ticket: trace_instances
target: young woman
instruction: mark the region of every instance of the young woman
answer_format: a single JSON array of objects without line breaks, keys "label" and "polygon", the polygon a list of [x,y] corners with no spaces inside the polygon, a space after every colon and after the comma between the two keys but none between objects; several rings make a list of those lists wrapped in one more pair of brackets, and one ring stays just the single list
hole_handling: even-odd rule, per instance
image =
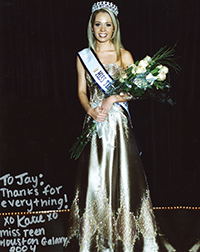
[{"label": "young woman", "polygon": [[[127,94],[113,95],[107,98],[102,90],[101,85],[94,81],[95,74],[87,64],[86,59],[91,51],[95,51],[92,54],[102,68],[114,79],[120,78],[123,74],[123,70],[134,62],[131,54],[121,45],[119,22],[117,18],[118,10],[114,4],[107,2],[101,2],[93,5],[92,12],[88,25],[88,30],[89,50],[87,49],[84,57],[81,52],[77,58],[78,86],[78,94],[80,102],[87,113],[84,124],[85,129],[94,119],[97,123],[97,129],[92,138],[85,148],[79,159],[78,166],[79,170],[78,175],[78,180],[74,200],[71,207],[70,216],[68,240],[67,248],[76,239],[79,243],[79,251],[90,252],[100,251],[103,252],[115,252],[119,251],[128,252],[137,251],[154,252],[158,251],[158,246],[156,240],[157,233],[148,186],[139,154],[133,133],[127,103],[131,99],[135,99]],[[104,78],[101,71],[97,75],[100,81]],[[87,93],[87,87],[89,91],[89,100]]]}]

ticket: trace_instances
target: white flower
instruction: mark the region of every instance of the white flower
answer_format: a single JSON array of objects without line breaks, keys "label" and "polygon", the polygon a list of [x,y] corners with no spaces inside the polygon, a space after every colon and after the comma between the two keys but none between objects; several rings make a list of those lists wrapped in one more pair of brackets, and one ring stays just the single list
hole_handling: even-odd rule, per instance
[{"label": "white flower", "polygon": [[166,79],[166,75],[169,71],[169,69],[165,66],[160,65],[156,67],[158,68],[156,69],[159,69],[157,77],[159,81],[164,81]]},{"label": "white flower", "polygon": [[169,69],[165,66],[160,65],[156,67],[159,69],[159,73],[164,72],[166,75],[169,71]]},{"label": "white flower", "polygon": [[143,59],[144,60],[139,61],[138,66],[146,68],[149,64],[147,60]]},{"label": "white flower", "polygon": [[122,82],[123,83],[128,76],[127,75],[125,72],[121,72],[120,76],[120,80],[119,78],[120,82]]},{"label": "white flower", "polygon": [[125,82],[125,79],[124,78],[120,78],[119,80],[121,83]]},{"label": "white flower", "polygon": [[146,71],[146,67],[139,65],[138,65],[135,70],[135,72],[138,74],[147,72]]},{"label": "white flower", "polygon": [[136,71],[136,65],[134,64],[133,64],[129,65],[129,69],[130,68],[132,67],[132,71],[131,69],[132,74],[135,74],[136,73],[135,69]]},{"label": "white flower", "polygon": [[126,73],[124,72],[121,73],[121,78],[126,79],[128,77]]},{"label": "white flower", "polygon": [[146,80],[151,83],[149,84],[152,85],[153,85],[154,82],[157,78],[157,76],[155,76],[150,73],[146,76]]},{"label": "white flower", "polygon": [[151,57],[147,55],[144,59],[146,61],[147,61],[149,64],[152,59]]},{"label": "white flower", "polygon": [[163,72],[161,72],[157,75],[157,79],[160,81],[164,81],[166,78],[166,74],[163,70]]}]

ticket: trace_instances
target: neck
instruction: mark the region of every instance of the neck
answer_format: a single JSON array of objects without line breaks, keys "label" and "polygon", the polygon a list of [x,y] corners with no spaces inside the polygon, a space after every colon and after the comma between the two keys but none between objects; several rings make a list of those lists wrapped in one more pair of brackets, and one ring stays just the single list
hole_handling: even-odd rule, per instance
[{"label": "neck", "polygon": [[109,41],[105,43],[101,43],[97,41],[96,44],[96,49],[95,47],[96,52],[102,52],[106,51],[115,50],[114,44],[110,41]]}]

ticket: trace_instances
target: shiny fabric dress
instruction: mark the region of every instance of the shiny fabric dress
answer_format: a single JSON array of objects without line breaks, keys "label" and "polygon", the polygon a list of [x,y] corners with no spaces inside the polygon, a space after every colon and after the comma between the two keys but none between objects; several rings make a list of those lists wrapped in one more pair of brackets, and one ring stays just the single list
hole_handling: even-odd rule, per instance
[{"label": "shiny fabric dress", "polygon": [[[97,130],[90,141],[85,148],[78,162],[78,171],[77,186],[74,199],[71,207],[67,247],[76,240],[79,244],[79,248],[75,250],[69,248],[69,251],[94,252],[98,251],[103,252],[128,252],[137,251],[154,252],[158,251],[158,246],[156,242],[156,229],[148,185],[146,179],[131,126],[129,117],[124,109],[119,104],[114,104],[105,122],[97,125]],[[95,84],[88,73],[86,73],[87,84],[90,92],[90,103],[92,107],[100,106],[102,99],[104,99],[104,95],[100,88]],[[118,65],[114,64],[104,65],[108,72],[114,79],[119,78],[122,70]],[[88,127],[93,118],[87,115],[84,123],[84,127]]]}]

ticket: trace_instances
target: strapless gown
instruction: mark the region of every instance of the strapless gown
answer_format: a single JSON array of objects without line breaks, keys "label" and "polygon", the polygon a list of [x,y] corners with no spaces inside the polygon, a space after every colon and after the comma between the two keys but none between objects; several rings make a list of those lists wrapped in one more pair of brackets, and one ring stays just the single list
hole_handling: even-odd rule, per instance
[{"label": "strapless gown", "polygon": [[[149,189],[141,160],[136,143],[128,113],[118,104],[114,104],[104,123],[98,125],[98,129],[92,137],[91,141],[87,145],[81,155],[77,163],[78,169],[76,188],[74,199],[70,210],[70,214],[67,247],[70,251],[93,252],[97,251],[104,252],[128,252],[137,251],[154,252],[159,251],[158,245],[156,241],[157,231],[152,206]],[[92,107],[99,106],[104,98],[104,94],[91,78],[89,74],[86,72],[87,83],[90,95],[90,103]],[[122,69],[116,64],[104,65],[110,75],[115,79],[120,77]],[[86,115],[83,128],[88,127],[92,119],[90,116]],[[75,250],[69,248],[74,242],[78,242],[78,248]]]}]

